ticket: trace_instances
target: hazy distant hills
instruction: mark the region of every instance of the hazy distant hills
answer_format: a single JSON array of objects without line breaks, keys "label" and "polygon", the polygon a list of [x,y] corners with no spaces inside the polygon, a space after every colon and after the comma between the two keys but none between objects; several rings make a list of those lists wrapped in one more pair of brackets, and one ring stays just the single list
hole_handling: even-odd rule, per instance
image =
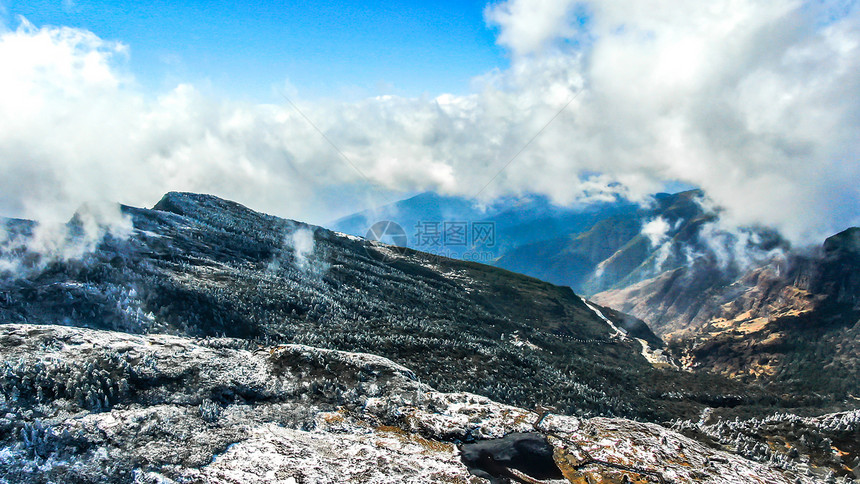
[{"label": "hazy distant hills", "polygon": [[397,222],[409,233],[414,232],[416,226],[422,221],[451,221],[483,219],[488,214],[473,203],[463,198],[439,195],[432,192],[426,192],[413,197],[376,208],[362,211],[342,218],[327,225],[330,229],[351,235],[364,237],[372,225],[377,222],[389,220]]},{"label": "hazy distant hills", "polygon": [[[433,193],[423,193],[408,199],[345,217],[330,224],[329,228],[347,234],[365,237],[373,224],[380,221],[394,221],[406,231],[408,247],[432,253],[494,264],[499,257],[527,244],[563,237],[573,232],[586,230],[599,221],[620,214],[635,212],[637,206],[625,201],[604,202],[572,207],[560,207],[550,202],[545,196],[535,195],[512,198],[504,198],[485,206],[460,197],[444,196]],[[450,230],[463,225],[468,233],[464,244],[443,239],[446,227]],[[488,240],[471,238],[473,224],[479,224],[492,229],[492,237]],[[428,230],[437,230],[441,236],[432,241],[428,236]],[[523,271],[519,272],[541,278],[541,271]]]},{"label": "hazy distant hills", "polygon": [[[671,195],[659,194],[655,196],[653,204],[647,207],[629,206],[600,218],[583,229],[574,226],[563,236],[521,246],[503,255],[497,262],[498,266],[532,275],[556,284],[567,285],[584,294],[590,294],[618,286],[622,287],[685,263],[683,247],[691,247],[702,224],[713,220],[715,215],[705,213],[697,201],[701,194],[697,189]],[[660,244],[655,244],[642,230],[648,223],[660,219],[667,225]]]},{"label": "hazy distant hills", "polygon": [[[702,192],[697,189],[673,194],[656,194],[650,204],[640,205],[621,200],[570,207],[560,207],[539,196],[503,200],[489,207],[480,208],[461,198],[424,194],[370,211],[361,212],[333,223],[332,228],[348,234],[364,236],[375,221],[390,220],[400,224],[407,231],[409,247],[459,258],[471,256],[468,249],[490,255],[481,261],[556,284],[568,286],[578,293],[591,294],[612,288],[624,287],[686,264],[691,254],[708,251],[707,243],[699,238],[703,226],[717,219],[717,214],[704,211],[701,202]],[[430,246],[421,243],[420,223],[428,221],[492,223],[495,236],[493,245],[458,246],[442,243]],[[662,233],[648,235],[645,228],[649,223],[661,225]]]}]

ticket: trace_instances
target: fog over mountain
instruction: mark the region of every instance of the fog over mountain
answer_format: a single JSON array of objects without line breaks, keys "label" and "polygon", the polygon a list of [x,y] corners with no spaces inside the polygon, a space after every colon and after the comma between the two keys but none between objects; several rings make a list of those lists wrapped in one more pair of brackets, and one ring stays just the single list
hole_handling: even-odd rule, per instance
[{"label": "fog over mountain", "polygon": [[319,223],[392,198],[390,193],[423,190],[486,199],[525,192],[544,194],[557,203],[606,199],[616,193],[637,201],[672,180],[700,187],[725,211],[726,224],[764,223],[779,229],[791,240],[813,242],[860,222],[860,164],[856,163],[860,134],[860,11],[855,2],[741,1],[639,3],[511,0],[487,6],[484,17],[510,55],[509,67],[475,75],[471,93],[375,97],[349,102],[306,98],[286,81],[275,88],[295,100],[275,105],[225,98],[202,86],[180,83],[156,93],[143,89],[130,73],[136,47],[77,28],[32,25],[25,19],[0,17],[0,62],[5,68],[0,84],[0,210],[5,215],[64,222],[82,202],[115,201],[141,205],[169,190],[194,190],[229,197],[270,212]]}]

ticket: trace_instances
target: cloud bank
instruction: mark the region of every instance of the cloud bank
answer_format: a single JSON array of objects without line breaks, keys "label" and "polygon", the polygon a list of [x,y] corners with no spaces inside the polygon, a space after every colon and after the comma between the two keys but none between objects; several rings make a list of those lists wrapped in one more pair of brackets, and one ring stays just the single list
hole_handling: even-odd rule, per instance
[{"label": "cloud bank", "polygon": [[51,263],[78,260],[93,252],[108,235],[116,239],[126,239],[133,231],[131,218],[121,212],[118,204],[87,203],[78,208],[71,223],[39,223],[25,228],[11,229],[4,224],[0,224],[0,276],[25,276],[39,273]]},{"label": "cloud bank", "polygon": [[[795,241],[812,241],[860,221],[860,11],[855,2],[802,2],[785,0],[637,1],[510,0],[487,7],[486,18],[512,56],[510,69],[477,74],[472,95],[411,98],[387,96],[346,103],[294,99],[301,112],[336,144],[343,157],[290,105],[261,105],[208,96],[189,84],[155,95],[141,91],[123,67],[133,60],[133,46],[107,41],[84,30],[22,25],[0,32],[0,149],[0,214],[52,221],[66,220],[82,202],[113,201],[146,206],[169,190],[208,191],[278,215],[319,223],[350,208],[325,205],[338,191],[435,190],[442,193],[486,197],[533,192],[547,194],[560,204],[619,195],[637,200],[672,180],[702,187],[733,223],[773,225]],[[540,135],[500,174],[494,175],[540,131]]]}]

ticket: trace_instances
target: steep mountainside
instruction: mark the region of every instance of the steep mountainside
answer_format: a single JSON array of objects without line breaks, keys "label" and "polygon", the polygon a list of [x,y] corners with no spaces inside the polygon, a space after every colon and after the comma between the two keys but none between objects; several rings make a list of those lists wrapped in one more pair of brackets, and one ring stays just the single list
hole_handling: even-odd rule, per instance
[{"label": "steep mountainside", "polygon": [[[553,405],[563,413],[617,415],[658,420],[696,416],[706,405],[731,410],[763,404],[781,406],[782,401],[752,388],[736,385],[722,378],[661,369],[664,364],[649,351],[661,343],[641,321],[587,304],[570,290],[496,268],[386,246],[255,212],[237,204],[206,195],[169,193],[152,210],[123,207],[134,226],[129,238],[107,235],[94,251],[76,260],[51,259],[23,248],[2,257],[17,257],[21,265],[0,281],[0,322],[58,324],[141,333],[161,333],[199,337],[224,335],[269,344],[291,343],[378,354],[414,369],[421,380],[443,391],[470,391],[518,406]],[[74,229],[86,217],[77,217],[71,224]],[[668,392],[676,392],[681,398],[664,398]]]},{"label": "steep mountainside", "polygon": [[622,290],[605,292],[595,296],[596,301],[643,318],[660,334],[672,340],[675,353],[689,366],[718,372],[735,378],[756,379],[778,385],[784,391],[804,395],[832,393],[847,399],[860,398],[860,235],[860,229],[852,228],[827,239],[820,248],[779,257],[734,279],[727,278],[721,269],[706,261],[672,271]]},{"label": "steep mountainside", "polygon": [[[160,483],[197,482],[242,483],[359,483],[650,482],[813,483],[832,473],[846,477],[843,466],[857,461],[856,449],[842,443],[860,430],[860,421],[855,414],[829,416],[820,422],[800,420],[803,443],[792,443],[792,456],[767,462],[753,462],[709,442],[732,432],[687,424],[677,426],[695,439],[657,425],[609,418],[581,419],[503,405],[469,393],[441,393],[418,381],[412,371],[378,356],[322,350],[300,345],[256,347],[243,340],[220,338],[193,339],[161,335],[144,336],[59,326],[0,325],[0,383],[3,389],[0,405],[0,482]],[[760,434],[778,421],[736,423],[732,430],[746,430],[745,441],[770,438]],[[823,459],[817,453],[825,438],[840,452]]]}]

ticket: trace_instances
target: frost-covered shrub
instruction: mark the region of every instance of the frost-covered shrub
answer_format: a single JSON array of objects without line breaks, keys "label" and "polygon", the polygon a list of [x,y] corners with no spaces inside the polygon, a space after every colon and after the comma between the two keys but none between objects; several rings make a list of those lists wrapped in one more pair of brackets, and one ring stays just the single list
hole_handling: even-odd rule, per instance
[{"label": "frost-covered shrub", "polygon": [[70,438],[66,430],[60,435],[56,434],[53,428],[43,425],[41,421],[37,421],[32,423],[25,423],[20,432],[22,446],[28,451],[30,458],[40,457],[41,458],[46,458],[52,453],[62,448],[64,441],[68,441]]},{"label": "frost-covered shrub", "polygon": [[207,422],[212,423],[216,422],[220,418],[222,410],[221,406],[211,400],[206,399],[200,404],[198,408],[200,415],[203,420]]},{"label": "frost-covered shrub", "polygon": [[48,404],[58,399],[70,400],[82,408],[97,411],[107,410],[129,393],[128,379],[132,373],[131,365],[124,357],[114,352],[100,351],[92,355],[84,365],[77,362],[73,364],[50,356],[44,356],[35,360],[21,358],[16,361],[4,361],[0,367],[0,386],[12,402],[19,403],[26,401],[43,404]]}]

